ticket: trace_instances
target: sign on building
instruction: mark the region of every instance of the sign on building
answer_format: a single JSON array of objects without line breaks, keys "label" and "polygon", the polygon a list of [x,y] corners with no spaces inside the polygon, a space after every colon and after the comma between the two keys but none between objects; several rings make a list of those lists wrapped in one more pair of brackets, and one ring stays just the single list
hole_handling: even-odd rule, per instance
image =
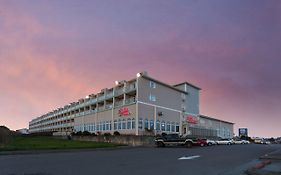
[{"label": "sign on building", "polygon": [[244,136],[248,137],[248,129],[246,128],[239,128],[239,137]]}]

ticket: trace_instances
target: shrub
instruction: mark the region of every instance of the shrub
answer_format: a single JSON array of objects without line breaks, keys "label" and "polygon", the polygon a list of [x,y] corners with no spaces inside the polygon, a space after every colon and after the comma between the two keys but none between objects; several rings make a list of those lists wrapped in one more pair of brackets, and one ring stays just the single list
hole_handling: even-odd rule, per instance
[{"label": "shrub", "polygon": [[118,131],[114,131],[114,134],[112,135],[117,136],[121,135]]},{"label": "shrub", "polygon": [[108,137],[112,135],[109,133],[106,133],[102,134],[106,137]]},{"label": "shrub", "polygon": [[84,136],[88,136],[92,134],[91,133],[87,131],[85,131],[81,134]]}]

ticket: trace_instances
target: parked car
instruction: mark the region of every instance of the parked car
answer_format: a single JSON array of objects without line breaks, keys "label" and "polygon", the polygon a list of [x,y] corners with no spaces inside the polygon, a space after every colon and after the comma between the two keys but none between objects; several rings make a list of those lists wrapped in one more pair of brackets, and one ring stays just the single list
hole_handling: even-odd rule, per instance
[{"label": "parked car", "polygon": [[250,142],[246,140],[242,140],[238,139],[233,141],[235,145],[236,144],[249,144]]},{"label": "parked car", "polygon": [[221,139],[216,141],[218,145],[229,145],[233,144],[233,140],[231,139]]},{"label": "parked car", "polygon": [[217,145],[217,142],[214,140],[207,139],[206,142],[207,140],[207,145],[209,146],[213,145]]},{"label": "parked car", "polygon": [[208,139],[193,139],[193,145],[198,146],[207,146],[208,145],[207,140]]},{"label": "parked car", "polygon": [[167,145],[183,145],[189,148],[194,144],[194,142],[192,138],[184,137],[185,136],[180,136],[177,134],[167,134],[160,136],[155,139],[155,143],[157,147],[165,147]]}]

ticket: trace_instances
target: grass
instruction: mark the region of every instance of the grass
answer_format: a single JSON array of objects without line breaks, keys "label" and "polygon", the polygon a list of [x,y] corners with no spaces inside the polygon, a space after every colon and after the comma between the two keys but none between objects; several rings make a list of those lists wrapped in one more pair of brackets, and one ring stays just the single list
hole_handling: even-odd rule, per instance
[{"label": "grass", "polygon": [[43,136],[39,136],[27,137],[17,136],[12,139],[9,143],[1,147],[0,148],[0,152],[3,151],[7,151],[28,150],[44,150],[65,149],[78,149],[97,148],[116,147],[121,145],[119,145],[111,143],[98,142],[86,141],[81,141],[67,140],[51,137]]}]

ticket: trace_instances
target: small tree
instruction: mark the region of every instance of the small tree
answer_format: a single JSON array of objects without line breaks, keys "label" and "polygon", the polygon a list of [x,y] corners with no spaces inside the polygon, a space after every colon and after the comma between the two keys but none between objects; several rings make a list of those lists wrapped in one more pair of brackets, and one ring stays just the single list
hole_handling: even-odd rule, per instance
[{"label": "small tree", "polygon": [[114,131],[114,136],[120,136],[121,135],[118,131]]}]

